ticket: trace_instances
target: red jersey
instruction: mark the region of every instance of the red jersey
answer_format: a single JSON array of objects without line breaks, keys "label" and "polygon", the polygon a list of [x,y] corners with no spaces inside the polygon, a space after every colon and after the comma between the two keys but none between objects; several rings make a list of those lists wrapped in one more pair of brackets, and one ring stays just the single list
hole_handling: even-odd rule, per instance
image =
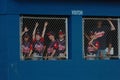
[{"label": "red jersey", "polygon": [[32,44],[29,43],[31,42],[23,42],[22,45],[22,53],[27,54],[29,54],[32,49]]},{"label": "red jersey", "polygon": [[[88,48],[87,49],[89,53],[94,53],[96,51],[94,47],[93,46],[88,44]],[[91,43],[97,48],[99,48],[99,42],[95,40]]]},{"label": "red jersey", "polygon": [[34,52],[39,53],[43,53],[44,47],[44,38],[41,38],[41,39],[37,41],[35,38],[33,41],[33,46]]}]

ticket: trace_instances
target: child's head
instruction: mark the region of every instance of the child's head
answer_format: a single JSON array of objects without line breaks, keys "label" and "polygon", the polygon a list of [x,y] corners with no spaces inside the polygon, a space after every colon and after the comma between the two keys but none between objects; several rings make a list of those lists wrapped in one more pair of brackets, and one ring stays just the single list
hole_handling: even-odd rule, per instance
[{"label": "child's head", "polygon": [[30,41],[29,40],[29,36],[27,32],[26,32],[23,37],[23,40],[26,42]]},{"label": "child's head", "polygon": [[61,29],[58,34],[59,34],[59,39],[64,39],[65,35],[63,31]]},{"label": "child's head", "polygon": [[97,27],[100,28],[102,27],[103,22],[99,20],[98,22],[97,20]]},{"label": "child's head", "polygon": [[55,39],[54,34],[53,32],[48,32],[47,34],[50,41],[51,39],[51,41]]},{"label": "child's head", "polygon": [[41,36],[40,32],[36,32],[35,38],[36,40],[40,40]]},{"label": "child's head", "polygon": [[94,33],[92,31],[89,36],[91,40],[92,39],[94,38]]}]

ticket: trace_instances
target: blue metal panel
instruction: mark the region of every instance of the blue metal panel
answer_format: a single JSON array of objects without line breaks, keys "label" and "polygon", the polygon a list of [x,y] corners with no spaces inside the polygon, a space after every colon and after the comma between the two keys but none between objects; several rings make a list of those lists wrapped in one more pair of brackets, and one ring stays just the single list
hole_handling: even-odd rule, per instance
[{"label": "blue metal panel", "polygon": [[0,76],[0,80],[7,80],[7,73],[8,75],[7,71],[8,73],[8,67],[7,69],[8,65],[7,61],[8,63],[7,58],[8,58],[7,53],[7,42],[6,38],[7,40],[6,31],[6,15],[0,15],[0,72],[1,72]]},{"label": "blue metal panel", "polygon": [[[81,80],[119,80],[120,78],[119,79],[120,69],[119,71],[120,64],[119,60],[111,61],[86,61],[82,59],[82,17],[81,15],[77,15],[75,16],[71,15],[71,10],[83,10],[83,15],[106,16],[118,16],[120,15],[120,11],[119,7],[120,7],[118,4],[98,3],[79,3],[79,1],[74,4],[73,4],[69,2],[62,3],[64,2],[57,2],[35,1],[29,2],[31,1],[9,0],[1,0],[0,3],[0,37],[1,35],[0,44],[2,45],[0,48],[0,70],[1,74],[0,76],[0,80],[7,80],[7,76],[9,80],[72,80],[76,79]],[[70,31],[69,36],[70,42],[69,44],[70,48],[70,52],[72,55],[70,60],[62,61],[20,61],[19,56],[19,15],[21,14],[29,14],[50,15],[70,15],[69,25],[70,27]]]}]

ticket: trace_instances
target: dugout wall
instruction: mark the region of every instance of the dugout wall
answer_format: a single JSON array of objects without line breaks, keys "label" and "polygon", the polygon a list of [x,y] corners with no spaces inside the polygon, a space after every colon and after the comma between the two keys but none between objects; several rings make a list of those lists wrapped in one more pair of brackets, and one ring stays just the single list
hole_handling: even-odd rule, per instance
[{"label": "dugout wall", "polygon": [[[119,60],[101,60],[87,61],[83,59],[83,33],[82,20],[83,16],[100,16],[119,17],[120,15],[119,2],[104,2],[100,1],[96,2],[89,2],[74,0],[70,1],[64,0],[66,1],[57,0],[59,1],[49,0],[42,1],[34,0],[30,0],[32,1],[26,0],[0,0],[0,37],[1,35],[0,42],[1,45],[0,50],[0,70],[1,74],[0,76],[0,80],[39,80],[37,79],[46,80],[71,80],[75,79],[92,80],[119,80],[119,75],[120,71],[119,70],[120,64]],[[21,15],[39,15],[50,16],[48,15],[54,16],[58,15],[65,16],[69,16],[68,25],[69,25],[68,29],[69,33],[68,35],[69,39],[68,40],[69,47],[70,57],[72,57],[68,60],[60,61],[21,61],[20,58],[20,27],[20,20],[19,20]],[[119,24],[118,23],[118,27],[119,29]]]}]

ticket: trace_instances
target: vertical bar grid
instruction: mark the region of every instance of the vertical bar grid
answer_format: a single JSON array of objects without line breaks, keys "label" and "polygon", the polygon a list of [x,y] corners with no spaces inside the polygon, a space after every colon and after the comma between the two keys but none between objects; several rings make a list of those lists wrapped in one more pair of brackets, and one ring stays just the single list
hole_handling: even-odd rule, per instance
[{"label": "vertical bar grid", "polygon": [[[83,36],[83,43],[84,41],[83,46],[83,55],[86,60],[86,57],[88,57],[87,54],[88,54],[87,49],[88,51],[87,47],[87,43],[88,44],[85,39],[86,38],[84,34],[88,33],[87,34],[87,36],[89,36],[91,31],[92,33],[97,25],[95,24],[99,21],[102,21],[102,25],[107,26],[108,26],[108,29],[105,30],[109,30],[109,27],[111,27],[111,22],[116,29],[115,31],[110,31],[112,32],[108,31],[106,32],[107,34],[106,40],[105,45],[106,43],[106,47],[107,49],[110,43],[112,44],[113,51],[114,49],[113,54],[109,54],[111,55],[104,58],[104,59],[108,57],[109,59],[118,58],[119,57],[120,59],[120,52],[119,54],[120,50],[120,47],[119,49],[120,43],[119,39],[120,37],[120,27],[119,29],[120,24],[120,20],[118,18],[106,18],[102,17],[100,18],[94,17],[90,16],[92,17],[85,17],[82,19],[82,23],[83,27],[82,25],[83,29],[82,27],[83,31],[83,34],[82,32]],[[109,19],[110,21],[107,20]],[[106,54],[107,56],[107,53]]]},{"label": "vertical bar grid", "polygon": [[120,60],[120,19],[118,19],[118,52],[119,54],[118,55]]},{"label": "vertical bar grid", "polygon": [[[47,33],[52,31],[53,32],[55,33],[55,38],[57,41],[58,37],[58,32],[62,29],[64,32],[65,30],[65,40],[66,44],[65,42],[66,48],[66,59],[68,59],[68,19],[65,17],[58,17],[60,16],[56,17],[41,17],[37,16],[39,17],[34,16],[36,17],[32,16],[33,17],[29,16],[21,16],[20,19],[20,57],[22,60],[22,55],[23,57],[22,53],[21,49],[22,51],[21,47],[22,41],[21,31],[23,31],[23,27],[24,29],[26,25],[27,26],[29,31],[28,32],[30,36],[30,39],[32,39],[32,34],[35,24],[35,22],[39,22],[40,24],[40,26],[43,25],[43,24],[44,22],[42,21],[46,21],[50,22],[47,24],[49,24],[49,28],[48,26],[45,33],[45,41],[46,45],[45,43],[46,47],[47,45],[46,49],[47,47],[48,49],[48,44],[51,42],[47,40],[49,40],[47,36]],[[43,27],[41,27],[39,29],[39,27],[35,30],[39,30],[41,33],[43,29]],[[45,51],[45,55],[47,50],[47,49]],[[40,23],[42,22],[43,22],[43,23]],[[56,22],[58,23],[55,23]],[[50,27],[51,26],[53,27]]]}]

